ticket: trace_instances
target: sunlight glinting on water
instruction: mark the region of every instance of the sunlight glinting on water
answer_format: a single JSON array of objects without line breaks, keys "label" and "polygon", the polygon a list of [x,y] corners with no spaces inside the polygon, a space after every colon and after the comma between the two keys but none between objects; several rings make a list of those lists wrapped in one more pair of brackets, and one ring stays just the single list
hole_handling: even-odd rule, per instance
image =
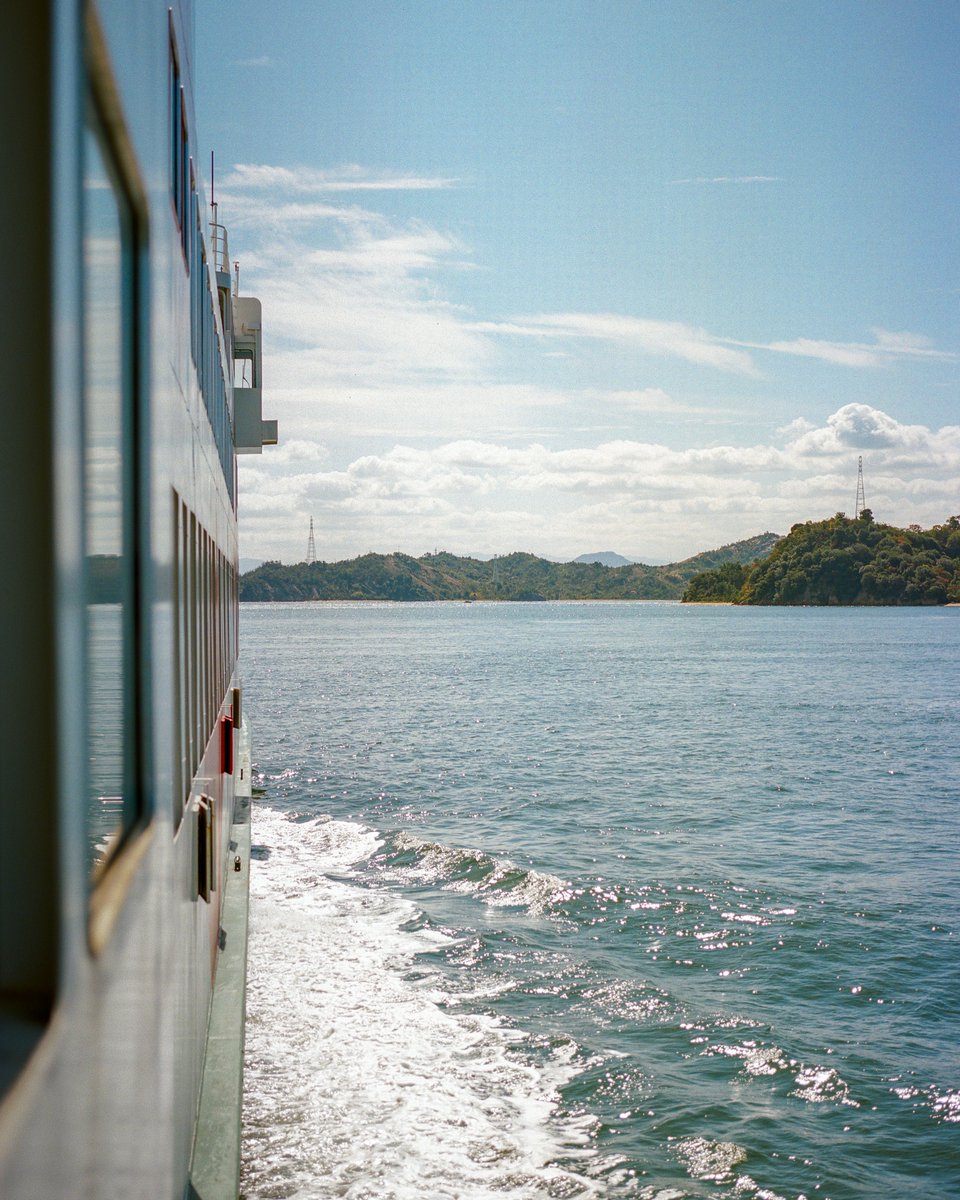
[{"label": "sunlight glinting on water", "polygon": [[958,963],[957,756],[945,719],[957,715],[956,613],[692,610],[670,605],[362,606],[247,606],[247,684],[263,797],[255,813],[244,1185],[246,1197],[601,1197],[861,1200],[949,1193],[960,1081],[952,981]]}]

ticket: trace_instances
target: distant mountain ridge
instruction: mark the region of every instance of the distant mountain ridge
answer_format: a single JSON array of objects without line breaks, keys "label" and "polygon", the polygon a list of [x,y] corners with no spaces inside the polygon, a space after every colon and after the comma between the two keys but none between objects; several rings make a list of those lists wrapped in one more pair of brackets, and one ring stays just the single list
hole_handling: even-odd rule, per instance
[{"label": "distant mountain ridge", "polygon": [[609,567],[617,567],[629,565],[636,561],[625,557],[613,551],[603,551],[580,555],[572,561],[576,563],[596,563]]},{"label": "distant mountain ridge", "polygon": [[607,599],[679,599],[688,581],[696,574],[732,561],[746,563],[768,555],[780,536],[769,532],[662,566],[635,564],[609,567],[597,562],[558,563],[520,552],[484,561],[459,557],[443,551],[415,558],[401,553],[369,554],[343,562],[286,565],[268,561],[240,578],[240,601],[391,600],[397,601],[466,600],[506,600],[521,601]]}]

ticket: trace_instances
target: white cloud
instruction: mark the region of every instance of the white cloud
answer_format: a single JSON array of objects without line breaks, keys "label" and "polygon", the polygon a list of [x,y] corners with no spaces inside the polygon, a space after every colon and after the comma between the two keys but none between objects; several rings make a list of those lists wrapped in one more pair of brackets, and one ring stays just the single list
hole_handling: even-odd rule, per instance
[{"label": "white cloud", "polygon": [[896,359],[923,360],[949,362],[958,361],[958,356],[951,352],[937,350],[929,339],[922,335],[874,330],[875,339],[874,343],[840,342],[803,338],[765,343],[727,340],[727,344],[801,357],[814,358],[830,364],[856,368],[872,368],[891,365]]},{"label": "white cloud", "polygon": [[267,262],[273,247],[267,244],[265,252],[256,253],[249,248],[252,239],[276,234],[287,235],[292,231],[299,233],[322,226],[329,221],[329,228],[355,229],[377,225],[382,220],[375,212],[353,205],[349,206],[320,201],[273,199],[218,187],[217,193],[219,214],[222,220],[229,223],[231,230],[242,232],[244,245],[243,257],[246,264]]},{"label": "white cloud", "polygon": [[902,424],[884,412],[864,404],[847,404],[828,417],[825,425],[819,428],[799,430],[788,446],[789,453],[799,458],[848,456],[853,451],[872,451],[882,462],[913,463],[939,462],[944,465],[956,465],[960,451],[960,427],[945,427],[935,432],[923,426]]},{"label": "white cloud", "polygon": [[[929,523],[949,515],[960,487],[960,430],[906,424],[868,404],[846,404],[816,423],[806,414],[784,425],[782,386],[765,381],[764,396],[779,392],[776,434],[765,433],[774,422],[757,410],[758,363],[808,356],[841,368],[956,360],[920,335],[879,330],[865,343],[793,338],[757,343],[732,340],[691,323],[605,312],[545,312],[502,321],[481,318],[452,299],[451,282],[473,266],[469,250],[454,234],[422,221],[397,221],[358,205],[336,203],[328,193],[453,186],[455,180],[423,175],[391,176],[356,167],[319,172],[250,165],[238,167],[218,189],[222,214],[252,251],[244,253],[242,281],[264,304],[264,400],[266,415],[280,418],[281,446],[241,461],[240,513],[244,555],[293,561],[303,557],[310,515],[315,518],[321,557],[349,557],[368,549],[507,551],[521,547],[563,558],[606,545],[643,560],[677,558],[731,540],[852,507],[858,452],[865,456],[869,502],[880,520]],[[711,443],[712,419],[725,412],[743,417],[738,432],[751,444]],[[703,369],[694,395],[684,395],[670,371],[678,363]],[[692,447],[664,444],[685,420]],[[712,400],[718,372],[727,394]]]},{"label": "white cloud", "polygon": [[[475,380],[497,352],[492,341],[470,329],[462,311],[448,301],[437,286],[436,276],[445,270],[464,267],[463,248],[453,237],[415,221],[398,228],[376,214],[324,205],[299,207],[289,222],[282,205],[250,204],[249,197],[226,192],[222,205],[240,216],[243,228],[268,235],[256,254],[244,256],[242,281],[262,298],[265,317],[265,380],[280,400],[315,397],[335,386],[347,395],[381,388],[380,405],[394,405],[396,394],[412,383],[422,387],[425,380]],[[261,206],[272,225],[258,226],[255,219]]]},{"label": "white cloud", "polygon": [[783,532],[795,521],[819,518],[852,508],[856,478],[856,452],[864,453],[869,502],[879,519],[900,523],[940,521],[960,506],[960,426],[936,430],[899,423],[888,414],[865,405],[845,405],[812,430],[807,422],[793,422],[782,444],[718,445],[677,450],[655,443],[620,439],[577,448],[553,449],[535,441],[518,447],[481,439],[452,440],[426,447],[400,443],[385,452],[360,455],[342,469],[307,471],[299,461],[293,474],[267,467],[267,455],[243,481],[244,552],[268,558],[278,552],[250,541],[280,515],[290,526],[287,557],[302,554],[300,534],[312,514],[326,546],[322,557],[349,557],[363,549],[403,548],[418,554],[439,544],[455,551],[503,552],[523,547],[555,557],[571,557],[600,542],[642,559],[679,557],[771,528]]},{"label": "white cloud", "polygon": [[787,424],[777,429],[778,434],[785,437],[790,440],[814,429],[815,427],[814,423],[803,417],[797,417]]},{"label": "white cloud", "polygon": [[352,163],[328,170],[306,167],[290,168],[266,164],[236,164],[222,182],[222,187],[274,191],[280,189],[289,192],[309,194],[357,191],[417,191],[446,189],[461,183],[457,178],[438,175],[432,176],[377,172]]},{"label": "white cloud", "polygon": [[796,356],[813,358],[837,365],[853,367],[870,367],[879,365],[880,361],[876,348],[861,345],[833,343],[803,338],[791,341],[769,343],[761,348],[771,351]]},{"label": "white cloud", "polygon": [[543,338],[591,339],[634,346],[645,353],[681,359],[720,370],[755,377],[758,373],[749,356],[741,351],[730,349],[727,342],[702,329],[679,322],[648,319],[609,313],[558,313],[526,316],[507,322],[479,322],[472,327],[480,332],[513,336]]},{"label": "white cloud", "polygon": [[958,362],[960,358],[956,353],[937,349],[929,338],[915,333],[874,330],[874,342],[846,342],[802,337],[764,342],[750,341],[723,336],[680,322],[655,320],[607,313],[560,313],[525,316],[506,321],[478,322],[472,327],[481,332],[515,337],[593,339],[636,346],[645,353],[678,358],[717,369],[758,378],[759,372],[751,357],[742,351],[757,350],[796,357],[813,358],[833,365],[855,368],[873,368],[891,365],[898,360],[941,362]]},{"label": "white cloud", "polygon": [[270,448],[268,461],[270,468],[298,463],[308,463],[318,467],[329,459],[329,452],[323,444],[312,441],[291,439],[285,439],[278,445]]},{"label": "white cloud", "polygon": [[955,356],[937,351],[934,346],[932,339],[926,336],[907,332],[892,332],[877,328],[873,330],[875,336],[877,348],[883,352],[920,357],[954,358]]},{"label": "white cloud", "polygon": [[[522,339],[551,347],[546,353],[562,355],[584,343],[616,346],[623,364],[631,352],[656,360],[677,361],[747,380],[760,376],[749,350],[812,355],[837,363],[868,365],[902,356],[937,355],[926,338],[878,331],[872,346],[802,339],[772,343],[741,343],[688,323],[610,313],[542,313],[507,321],[482,320],[451,301],[444,277],[474,267],[467,248],[452,234],[421,221],[396,222],[365,208],[310,199],[346,183],[446,187],[453,180],[416,175],[384,177],[357,165],[327,171],[243,163],[220,186],[222,213],[255,248],[244,256],[242,282],[262,296],[265,315],[265,378],[284,415],[295,410],[297,423],[284,426],[299,439],[329,439],[346,414],[356,432],[414,438],[516,433],[551,427],[544,414],[564,414],[567,429],[595,430],[604,420],[612,432],[624,432],[628,416],[716,416],[736,410],[674,396],[657,382],[639,387],[548,386],[535,381],[522,357]],[[571,371],[583,370],[583,355],[572,353]]]}]

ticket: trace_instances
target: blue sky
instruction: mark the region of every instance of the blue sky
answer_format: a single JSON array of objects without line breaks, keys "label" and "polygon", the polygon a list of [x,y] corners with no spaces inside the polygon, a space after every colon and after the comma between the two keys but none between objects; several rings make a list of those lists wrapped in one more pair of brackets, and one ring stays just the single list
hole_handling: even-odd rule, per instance
[{"label": "blue sky", "polygon": [[216,152],[219,209],[241,268],[241,287],[264,300],[264,414],[280,419],[281,446],[241,462],[241,554],[300,561],[313,515],[319,556],[330,560],[375,550],[501,553],[522,549],[561,559],[608,547],[643,561],[667,561],[749,535],[854,508],[857,456],[863,454],[867,501],[882,521],[930,524],[960,510],[959,326],[960,6],[946,3],[699,0],[459,3],[416,0],[215,4],[197,0],[199,161]]}]

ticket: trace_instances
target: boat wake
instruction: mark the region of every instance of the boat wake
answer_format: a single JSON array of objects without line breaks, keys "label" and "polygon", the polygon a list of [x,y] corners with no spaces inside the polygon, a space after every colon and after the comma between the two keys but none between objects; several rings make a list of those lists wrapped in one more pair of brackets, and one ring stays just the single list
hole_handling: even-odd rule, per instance
[{"label": "boat wake", "polygon": [[[556,1163],[589,1156],[587,1129],[575,1120],[557,1118],[559,1090],[575,1073],[569,1048],[560,1046],[545,1060],[524,1055],[524,1036],[488,1015],[446,1009],[443,980],[416,957],[452,941],[437,930],[415,929],[417,910],[410,900],[351,881],[348,871],[383,847],[375,833],[357,824],[321,818],[303,820],[263,808],[254,814],[255,863],[251,884],[243,1192],[246,1198],[369,1197],[524,1197],[596,1194],[593,1182]],[[496,867],[478,863],[481,879],[495,888]],[[422,866],[437,850],[410,851]]]},{"label": "boat wake", "polygon": [[495,857],[478,850],[457,848],[421,839],[405,830],[390,835],[374,859],[374,865],[399,882],[429,884],[473,895],[490,905],[522,908],[535,915],[546,913],[553,903],[567,894],[566,884],[556,876],[520,866],[507,859]]}]

